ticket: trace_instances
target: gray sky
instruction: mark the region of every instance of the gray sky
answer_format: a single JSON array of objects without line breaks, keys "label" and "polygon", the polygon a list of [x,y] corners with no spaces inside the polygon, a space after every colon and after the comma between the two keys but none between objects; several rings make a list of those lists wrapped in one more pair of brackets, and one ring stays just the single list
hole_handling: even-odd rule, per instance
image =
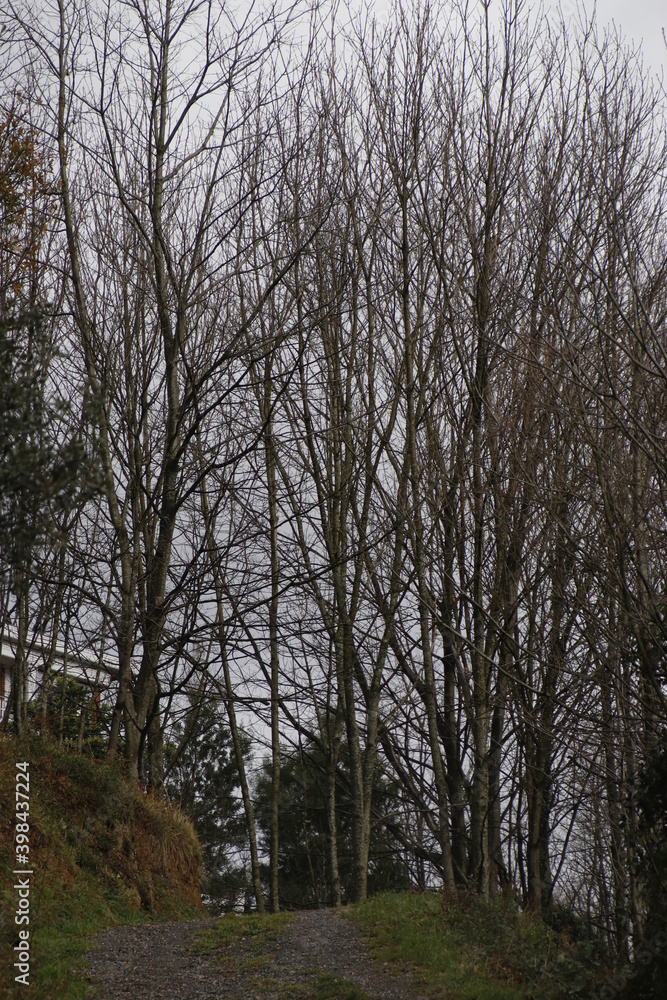
[{"label": "gray sky", "polygon": [[[601,29],[615,22],[624,37],[641,47],[645,67],[659,74],[663,68],[667,84],[667,49],[662,37],[662,29],[667,27],[667,0],[596,0],[564,0],[560,1],[566,20],[570,18],[576,23],[581,17],[581,6],[590,15],[596,6],[598,24]],[[382,19],[386,16],[392,0],[370,0],[370,5]],[[542,0],[544,9],[548,12],[555,11],[558,6],[558,0]],[[538,11],[540,0],[528,0],[531,10]],[[497,11],[501,9],[501,0],[493,0]],[[469,10],[473,12],[475,0],[471,0]]]},{"label": "gray sky", "polygon": [[[667,67],[667,51],[662,36],[662,29],[667,27],[667,3],[663,0],[597,0],[596,8],[598,24],[601,28],[614,22],[625,37],[641,47],[645,66],[659,73],[661,69]],[[565,14],[577,17],[578,0],[562,0],[561,4]],[[585,0],[584,5],[587,12],[592,13],[595,0]],[[555,0],[545,0],[545,5],[548,10],[557,7]]]}]

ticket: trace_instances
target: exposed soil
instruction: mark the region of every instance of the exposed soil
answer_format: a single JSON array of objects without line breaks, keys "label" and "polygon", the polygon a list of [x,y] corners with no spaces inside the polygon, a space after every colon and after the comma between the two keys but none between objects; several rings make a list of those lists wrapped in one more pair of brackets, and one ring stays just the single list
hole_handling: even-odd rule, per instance
[{"label": "exposed soil", "polygon": [[259,949],[246,941],[235,942],[215,957],[199,955],[188,950],[196,933],[212,925],[214,921],[173,922],[145,926],[113,928],[97,934],[90,957],[90,997],[100,1000],[234,1000],[279,1000],[313,997],[318,976],[329,975],[363,989],[372,1000],[426,1000],[415,985],[407,969],[390,970],[370,960],[356,925],[331,909],[299,913],[278,938]]}]

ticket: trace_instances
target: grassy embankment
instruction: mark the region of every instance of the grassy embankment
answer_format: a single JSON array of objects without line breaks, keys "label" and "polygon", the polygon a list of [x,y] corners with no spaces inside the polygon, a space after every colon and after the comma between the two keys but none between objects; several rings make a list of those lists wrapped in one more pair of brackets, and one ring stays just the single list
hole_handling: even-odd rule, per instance
[{"label": "grassy embankment", "polygon": [[[190,821],[125,781],[119,765],[80,756],[39,738],[19,744],[9,737],[0,737],[0,996],[30,996],[32,1000],[75,1000],[85,995],[85,982],[77,973],[93,932],[105,926],[200,915],[201,852]],[[17,910],[15,835],[16,762],[28,761],[30,777],[30,888],[30,989],[14,983],[14,945],[18,938],[15,916]]]},{"label": "grassy embankment", "polygon": [[497,899],[486,902],[465,896],[449,898],[441,894],[382,894],[349,911],[370,939],[371,952],[378,961],[411,967],[425,993],[449,1000],[560,1000],[590,997],[594,990],[594,964],[587,946],[573,942],[569,932],[556,933],[528,914],[519,911],[513,900]]}]

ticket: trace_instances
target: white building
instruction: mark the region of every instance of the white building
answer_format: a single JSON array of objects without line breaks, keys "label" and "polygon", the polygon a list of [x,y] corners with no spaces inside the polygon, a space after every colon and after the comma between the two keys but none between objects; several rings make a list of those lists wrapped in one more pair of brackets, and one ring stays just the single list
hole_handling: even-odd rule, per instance
[{"label": "white building", "polygon": [[[94,705],[109,701],[111,679],[115,664],[110,663],[108,655],[102,663],[100,657],[89,650],[66,649],[62,642],[53,643],[51,635],[29,634],[27,642],[27,658],[26,699],[32,701],[39,697],[43,686],[45,667],[50,664],[50,677],[64,676],[90,688]],[[11,692],[11,679],[17,651],[17,629],[6,626],[0,633],[0,722],[3,718]]]}]

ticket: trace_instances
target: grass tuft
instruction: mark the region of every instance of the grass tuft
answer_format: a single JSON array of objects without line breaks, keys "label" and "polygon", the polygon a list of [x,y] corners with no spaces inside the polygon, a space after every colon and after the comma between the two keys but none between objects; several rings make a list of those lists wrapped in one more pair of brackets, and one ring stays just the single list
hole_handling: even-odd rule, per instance
[{"label": "grass tuft", "polygon": [[314,986],[314,1000],[370,1000],[367,993],[349,981],[326,974],[318,976]]},{"label": "grass tuft", "polygon": [[195,953],[213,955],[221,961],[226,959],[225,951],[238,942],[243,941],[253,955],[258,955],[273,941],[280,935],[293,918],[290,913],[282,912],[277,914],[255,913],[242,915],[230,913],[220,918],[213,927],[199,934],[189,950]]}]

